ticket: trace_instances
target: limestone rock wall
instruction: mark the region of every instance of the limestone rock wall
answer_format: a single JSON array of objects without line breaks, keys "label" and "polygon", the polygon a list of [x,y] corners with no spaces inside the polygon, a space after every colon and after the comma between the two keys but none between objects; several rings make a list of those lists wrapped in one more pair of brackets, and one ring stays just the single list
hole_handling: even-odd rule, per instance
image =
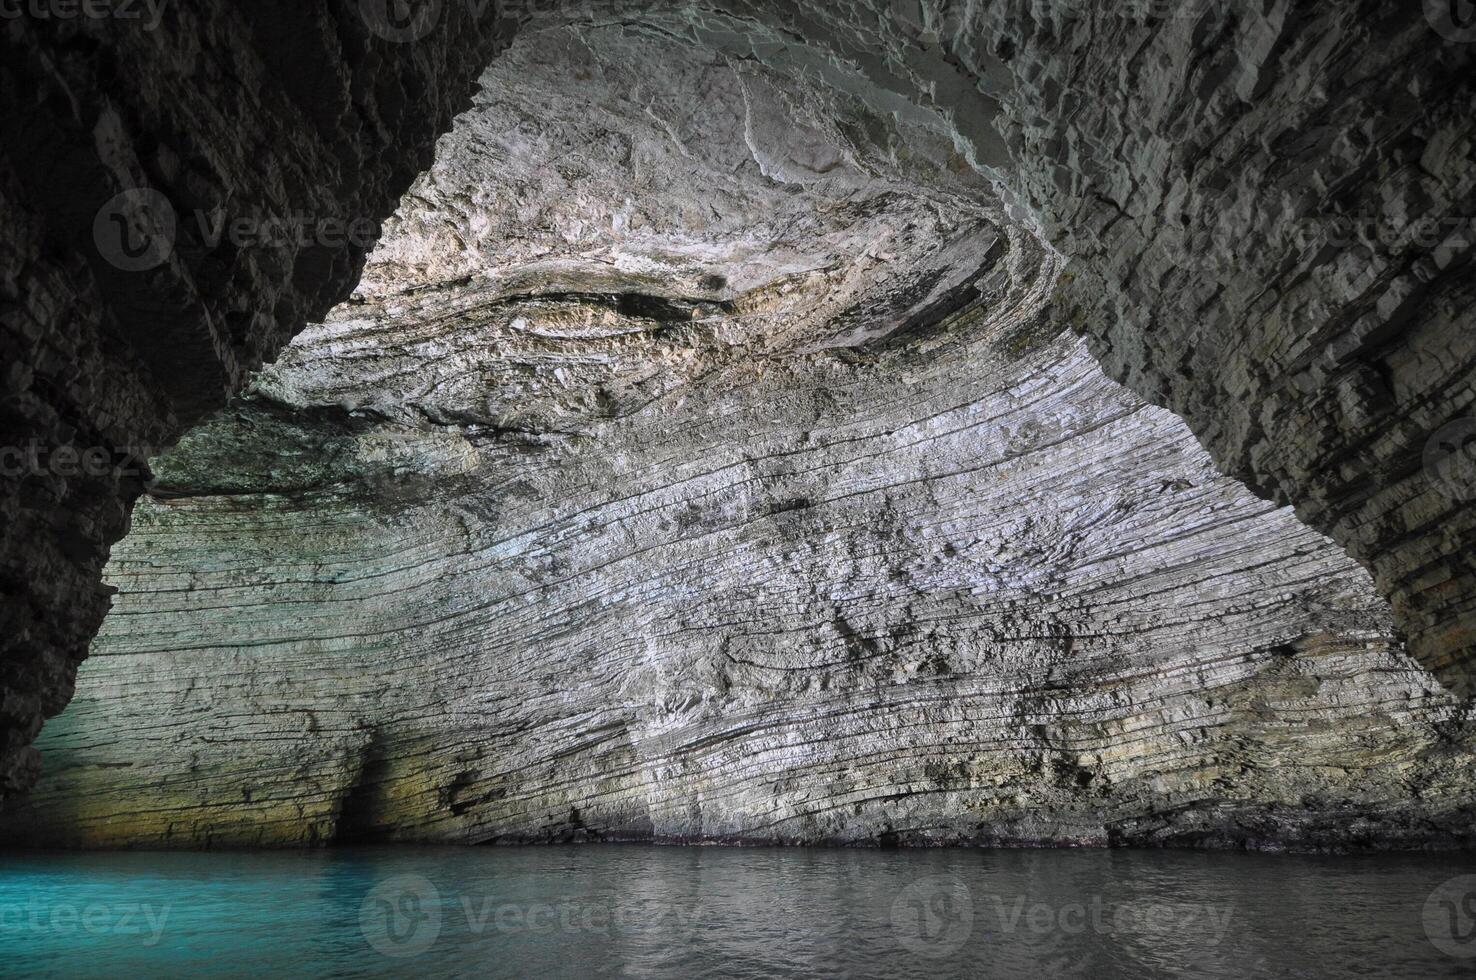
[{"label": "limestone rock wall", "polygon": [[229,846],[377,839],[449,841],[620,839],[930,842],[1179,843],[1259,846],[1415,846],[1470,841],[1473,733],[1459,703],[1404,653],[1367,575],[1328,540],[1217,472],[1181,422],[1109,382],[1079,342],[1063,338],[1017,356],[988,343],[977,320],[952,325],[947,340],[851,363],[829,353],[745,377],[742,397],[721,385],[687,389],[562,447],[538,440],[416,433],[341,420],[312,427],[249,416],[234,424],[302,448],[278,476],[332,464],[341,483],[274,492],[189,489],[143,504],[109,571],[122,595],[82,670],[77,698],[40,736],[46,776],[0,823],[8,839],[46,845]]},{"label": "limestone rock wall", "polygon": [[1470,694],[1476,645],[1476,456],[1476,281],[1471,262],[1476,236],[1476,25],[1453,21],[1457,7],[1435,3],[1277,3],[1160,4],[1160,15],[1137,19],[1089,5],[991,3],[985,21],[998,29],[992,56],[1009,64],[1017,85],[1001,98],[1003,127],[1028,197],[1074,262],[1062,309],[1090,336],[1108,374],[1184,417],[1221,466],[1334,538],[1370,568],[1409,640],[1411,654],[1451,685]]},{"label": "limestone rock wall", "polygon": [[[9,838],[39,844],[146,846],[293,844],[367,839],[485,841],[627,838],[858,842],[1184,843],[1245,846],[1415,846],[1469,843],[1476,762],[1466,707],[1405,653],[1388,606],[1337,544],[1220,474],[1183,422],[1113,382],[1057,313],[1061,263],[967,162],[946,119],[885,113],[863,78],[795,72],[781,57],[755,64],[652,28],[616,24],[526,31],[484,76],[483,91],[405,198],[352,301],[298,337],[238,400],[171,451],[107,574],[120,593],[70,708],[43,731],[46,776],[0,823]],[[685,111],[689,91],[706,92],[710,111]]]},{"label": "limestone rock wall", "polygon": [[434,140],[464,103],[498,40],[491,4],[481,14],[450,4],[440,27],[409,43],[390,20],[365,15],[370,3],[248,3],[21,5],[0,20],[0,359],[4,371],[0,424],[0,799],[29,783],[38,763],[29,745],[44,719],[67,704],[75,670],[109,605],[100,571],[148,477],[148,458],[214,409],[309,320],[319,319],[353,287],[379,227],[411,180],[429,165]]},{"label": "limestone rock wall", "polygon": [[[1088,338],[1109,375],[1184,418],[1222,468],[1334,538],[1371,570],[1419,661],[1468,695],[1476,646],[1476,509],[1476,327],[1471,258],[1476,226],[1476,31],[1461,5],[1375,0],[1328,4],[1304,0],[999,0],[926,0],[920,3],[843,2],[792,6],[735,0],[717,7],[755,26],[754,56],[770,58],[797,37],[861,68],[875,83],[940,109],[973,163],[997,171],[1072,264],[1059,298],[1064,316]],[[689,12],[678,18],[695,36],[723,31],[711,15]],[[617,1],[587,5],[610,16],[624,5]]]},{"label": "limestone rock wall", "polygon": [[[1390,768],[1350,763],[1321,796],[1308,772],[1267,784],[1263,754],[1224,783],[1255,790],[1224,805],[1162,781],[1086,810],[1086,796],[1021,797],[1047,816],[1027,827],[999,805],[968,829],[950,799],[937,811],[945,836],[1182,835],[1249,840],[1252,809],[1302,801],[1262,827],[1337,839],[1324,821],[1352,806],[1391,840],[1407,839],[1400,821],[1435,813],[1423,834],[1445,838],[1462,803],[1463,708],[1403,661],[1399,644],[1457,695],[1468,695],[1472,637],[1472,405],[1473,30],[1438,3],[1210,0],[1126,4],[1070,0],[655,4],[629,1],[427,5],[431,19],[382,20],[340,0],[329,5],[161,6],[159,21],[6,18],[0,67],[0,344],[5,352],[0,569],[0,797],[35,778],[34,733],[70,697],[73,671],[109,602],[98,574],[149,474],[141,459],[207,417],[299,328],[348,294],[372,236],[347,229],[388,214],[512,21],[540,39],[477,110],[410,193],[356,296],[169,464],[147,520],[180,515],[180,539],[155,538],[166,574],[207,581],[206,543],[281,542],[342,534],[346,567],[374,567],[369,538],[471,554],[442,525],[467,510],[467,533],[532,533],[492,501],[547,469],[528,510],[555,506],[567,477],[643,493],[626,464],[657,468],[739,449],[747,435],[714,421],[758,396],[815,401],[807,415],[769,417],[777,432],[846,424],[844,387],[981,405],[1083,354],[1058,328],[1082,334],[1110,378],[1182,417],[1218,467],[1348,549],[1393,605],[1393,624],[1364,628],[1381,608],[1352,584],[1344,626],[1268,612],[1279,663],[1318,682],[1308,716],[1342,726],[1346,705],[1404,703],[1368,738],[1402,760]],[[322,788],[313,810],[295,776],[271,781],[276,798],[317,814],[297,836],[553,834],[537,807],[479,813],[448,831],[434,808],[375,798],[420,751],[382,747],[420,694],[278,759]],[[682,823],[628,781],[601,827],[672,835],[749,833],[749,801]],[[212,801],[179,832],[146,818],[133,830],[54,829],[81,839],[251,839]],[[882,835],[884,807],[831,827],[790,801],[781,838]],[[923,526],[947,464],[936,459],[890,496],[900,526]],[[80,778],[64,752],[32,812],[63,813]],[[1096,378],[1080,405],[1055,391],[1039,407],[1097,416],[1122,393]],[[1015,365],[992,381],[928,361],[942,350]],[[344,590],[324,609],[403,621],[403,609]],[[296,671],[247,658],[299,705],[320,691]],[[216,635],[224,606],[187,627],[209,649],[270,646]],[[164,691],[202,673],[157,665],[180,650],[164,644],[145,673]],[[129,604],[157,591],[135,556],[118,563]],[[689,810],[703,791],[662,771],[654,778]],[[1084,433],[1061,452],[1081,468],[1104,451]],[[1235,585],[1247,597],[1281,586],[1255,565]],[[290,659],[357,634],[304,632]],[[1356,668],[1307,659],[1363,643]],[[672,454],[634,443],[600,464],[590,446],[623,447],[640,432]],[[855,416],[905,428],[922,420],[901,409]],[[908,548],[882,537],[815,554]],[[674,46],[671,59],[630,57],[655,38]],[[798,491],[763,520],[808,512]],[[1252,715],[1283,720],[1305,709],[1279,702]],[[1096,629],[1096,611],[1076,611],[1072,637]],[[251,242],[211,235],[238,218]],[[1070,527],[1078,505],[1066,496],[1050,504]],[[702,438],[674,424],[691,403]],[[1205,825],[1173,824],[1178,799]],[[248,697],[254,730],[279,739]],[[444,580],[499,592],[444,566]],[[990,683],[1033,684],[1011,667]],[[674,652],[651,661],[699,672]],[[804,398],[765,379],[786,372]],[[225,539],[213,513],[238,514]],[[78,705],[105,732],[120,724]],[[482,767],[445,784],[477,785]],[[180,744],[213,744],[187,728]]]}]

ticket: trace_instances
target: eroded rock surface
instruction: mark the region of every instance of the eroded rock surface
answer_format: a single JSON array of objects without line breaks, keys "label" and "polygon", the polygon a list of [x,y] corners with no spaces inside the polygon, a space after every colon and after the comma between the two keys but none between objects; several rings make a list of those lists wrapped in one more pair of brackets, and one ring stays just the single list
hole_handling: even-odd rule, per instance
[{"label": "eroded rock surface", "polygon": [[351,290],[382,221],[411,181],[429,165],[434,141],[464,105],[498,40],[493,6],[478,15],[464,5],[448,4],[443,29],[407,45],[353,3],[193,0],[189,3],[22,4],[7,8],[0,22],[0,515],[0,799],[30,784],[39,765],[30,741],[72,695],[74,673],[110,603],[100,578],[110,545],[127,531],[129,511],[148,478],[147,459],[224,402],[307,321],[320,319]]},{"label": "eroded rock surface", "polygon": [[990,3],[986,20],[998,28],[994,57],[1009,60],[1017,86],[1001,99],[1006,136],[1027,194],[1078,275],[1064,292],[1062,313],[1086,330],[1109,375],[1184,417],[1221,466],[1337,540],[1370,568],[1408,638],[1410,653],[1451,687],[1472,694],[1476,636],[1476,419],[1476,276],[1471,263],[1476,232],[1476,24],[1460,24],[1452,4],[1383,2],[1271,2],[1169,4],[1167,16],[1140,18],[1052,4]]},{"label": "eroded rock surface", "polygon": [[241,399],[169,453],[108,573],[122,593],[85,667],[77,699],[43,734],[47,776],[0,824],[11,838],[39,843],[181,846],[375,839],[481,841],[619,838],[906,842],[1144,842],[1296,847],[1468,843],[1476,772],[1466,708],[1407,654],[1369,575],[1330,540],[1220,473],[1181,420],[1111,381],[1053,306],[1062,262],[984,176],[956,118],[887,111],[873,75],[799,71],[795,58],[746,58],[666,29],[587,25],[524,31],[391,221],[354,300],[299,337]]},{"label": "eroded rock surface", "polygon": [[[939,108],[972,162],[1002,173],[1054,245],[1073,260],[1059,299],[1062,317],[1087,336],[1110,376],[1183,417],[1223,469],[1335,539],[1372,571],[1417,659],[1454,689],[1472,694],[1471,664],[1476,653],[1476,282],[1471,263],[1476,236],[1476,28],[1462,4],[1376,0],[1330,4],[1302,0],[1022,0],[896,3],[865,0],[791,6],[734,0],[715,5],[739,18],[753,57],[779,59],[798,37],[858,66],[875,83]],[[724,35],[723,18],[690,9],[662,23],[696,37]],[[631,3],[590,4],[611,14]]]}]

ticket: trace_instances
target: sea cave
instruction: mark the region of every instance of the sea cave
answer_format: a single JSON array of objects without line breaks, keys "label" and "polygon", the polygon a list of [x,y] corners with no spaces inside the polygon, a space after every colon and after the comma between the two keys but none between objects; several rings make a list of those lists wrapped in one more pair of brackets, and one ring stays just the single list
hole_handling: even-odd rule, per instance
[{"label": "sea cave", "polygon": [[24,1],[0,6],[0,622],[0,951],[16,975],[649,976],[1466,976],[1476,949],[1476,8],[1443,0],[815,0],[382,0]]}]

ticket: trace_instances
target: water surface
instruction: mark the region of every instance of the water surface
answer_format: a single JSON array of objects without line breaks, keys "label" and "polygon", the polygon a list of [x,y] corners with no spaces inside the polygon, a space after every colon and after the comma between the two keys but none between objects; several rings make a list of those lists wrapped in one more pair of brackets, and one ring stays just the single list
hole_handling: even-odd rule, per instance
[{"label": "water surface", "polygon": [[540,848],[375,848],[296,853],[0,853],[0,973],[9,976],[361,976],[920,977],[953,976],[1012,977],[1476,976],[1476,855],[1329,857],[1153,851],[906,851],[596,846]]}]

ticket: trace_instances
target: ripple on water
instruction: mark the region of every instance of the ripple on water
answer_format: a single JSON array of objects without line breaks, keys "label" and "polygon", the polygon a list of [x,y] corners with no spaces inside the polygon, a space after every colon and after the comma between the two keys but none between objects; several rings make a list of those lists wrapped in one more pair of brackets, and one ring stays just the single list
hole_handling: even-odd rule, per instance
[{"label": "ripple on water", "polygon": [[0,859],[0,948],[7,975],[108,976],[233,976],[286,975],[800,977],[1070,976],[1469,976],[1476,971],[1476,855],[1393,855],[1335,858],[1162,851],[907,851],[587,846],[535,848],[381,848],[299,853],[10,853]]}]

